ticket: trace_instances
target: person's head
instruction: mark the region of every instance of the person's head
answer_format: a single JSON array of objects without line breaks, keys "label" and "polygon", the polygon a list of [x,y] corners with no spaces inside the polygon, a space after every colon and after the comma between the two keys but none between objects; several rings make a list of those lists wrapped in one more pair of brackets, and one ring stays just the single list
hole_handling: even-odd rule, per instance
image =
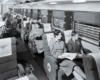
[{"label": "person's head", "polygon": [[37,17],[37,22],[41,22],[41,17]]},{"label": "person's head", "polygon": [[54,31],[54,35],[56,39],[57,40],[61,40],[62,36],[61,31],[60,30],[56,30]]},{"label": "person's head", "polygon": [[16,19],[20,19],[20,16],[18,15],[17,14]]},{"label": "person's head", "polygon": [[71,35],[73,39],[78,40],[79,36],[80,35],[76,32],[74,31],[73,30]]},{"label": "person's head", "polygon": [[10,11],[12,10],[8,9],[8,13],[12,12]]}]

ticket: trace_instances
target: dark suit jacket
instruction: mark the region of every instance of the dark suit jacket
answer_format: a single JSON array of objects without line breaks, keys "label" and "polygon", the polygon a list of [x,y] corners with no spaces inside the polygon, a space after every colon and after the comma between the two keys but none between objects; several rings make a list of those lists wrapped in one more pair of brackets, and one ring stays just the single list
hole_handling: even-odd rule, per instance
[{"label": "dark suit jacket", "polygon": [[32,24],[30,24],[29,21],[26,25],[26,29],[30,32],[32,29]]},{"label": "dark suit jacket", "polygon": [[75,43],[71,38],[67,44],[67,48],[68,52],[75,53],[81,53],[82,46],[80,40],[75,41]]}]

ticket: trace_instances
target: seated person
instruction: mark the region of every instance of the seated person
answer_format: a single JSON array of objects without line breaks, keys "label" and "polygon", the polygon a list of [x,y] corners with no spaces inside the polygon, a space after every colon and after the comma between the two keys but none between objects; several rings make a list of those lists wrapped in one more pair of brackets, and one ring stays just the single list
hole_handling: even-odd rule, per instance
[{"label": "seated person", "polygon": [[43,33],[43,28],[40,28],[40,25],[38,23],[34,23],[34,29],[31,30],[30,37],[32,37],[31,41],[34,42],[34,43],[36,46],[38,53],[43,53],[44,52],[43,45],[42,37]]},{"label": "seated person", "polygon": [[40,26],[40,28],[43,28],[43,24],[41,18],[42,17],[37,17],[37,22]]},{"label": "seated person", "polygon": [[30,18],[28,23],[26,23],[25,32],[25,40],[28,40],[29,34],[30,33],[32,29],[32,24],[33,20],[34,19]]},{"label": "seated person", "polygon": [[54,36],[55,36],[54,40],[52,40],[48,43],[51,43],[49,45],[51,53],[52,56],[57,59],[58,63],[60,64],[60,68],[65,72],[66,76],[70,76],[72,73],[76,79],[79,80],[84,80],[85,79],[86,80],[86,77],[82,70],[81,71],[80,67],[76,66],[78,65],[76,64],[72,61],[68,59],[61,59],[59,56],[63,54],[65,52],[66,52],[65,44],[64,43],[61,39],[62,35],[60,31],[58,30],[54,32]]},{"label": "seated person", "polygon": [[67,46],[67,51],[71,53],[79,53],[79,56],[83,56],[84,55],[82,43],[81,45],[81,38],[79,38],[79,35],[75,32],[73,31],[71,35],[71,39],[68,41]]},{"label": "seated person", "polygon": [[17,22],[17,28],[16,28],[19,33],[21,32],[21,26],[22,20],[20,16],[18,15],[16,16]]}]

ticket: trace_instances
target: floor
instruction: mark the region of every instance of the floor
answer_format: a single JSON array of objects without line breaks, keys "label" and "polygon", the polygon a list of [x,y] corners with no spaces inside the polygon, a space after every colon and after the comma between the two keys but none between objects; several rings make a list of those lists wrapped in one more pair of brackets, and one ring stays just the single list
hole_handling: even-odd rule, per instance
[{"label": "floor", "polygon": [[[29,51],[19,37],[17,40],[17,52],[18,56],[17,54],[18,58],[18,62],[21,62],[19,61],[24,60],[31,64],[32,64],[32,65],[34,69],[33,73],[38,79],[39,80],[48,80],[48,78],[47,78],[45,73],[44,72],[39,66],[35,60],[35,58],[33,58]],[[40,58],[40,60],[41,60],[41,59]]]}]

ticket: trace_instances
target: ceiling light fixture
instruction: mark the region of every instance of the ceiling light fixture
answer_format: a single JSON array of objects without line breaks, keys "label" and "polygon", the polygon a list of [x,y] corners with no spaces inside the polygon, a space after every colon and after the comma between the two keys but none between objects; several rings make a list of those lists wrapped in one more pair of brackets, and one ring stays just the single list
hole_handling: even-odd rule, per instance
[{"label": "ceiling light fixture", "polygon": [[71,2],[76,3],[82,3],[87,1],[85,0],[74,0]]},{"label": "ceiling light fixture", "polygon": [[51,4],[57,4],[57,2],[50,2],[52,3],[48,3]]}]

